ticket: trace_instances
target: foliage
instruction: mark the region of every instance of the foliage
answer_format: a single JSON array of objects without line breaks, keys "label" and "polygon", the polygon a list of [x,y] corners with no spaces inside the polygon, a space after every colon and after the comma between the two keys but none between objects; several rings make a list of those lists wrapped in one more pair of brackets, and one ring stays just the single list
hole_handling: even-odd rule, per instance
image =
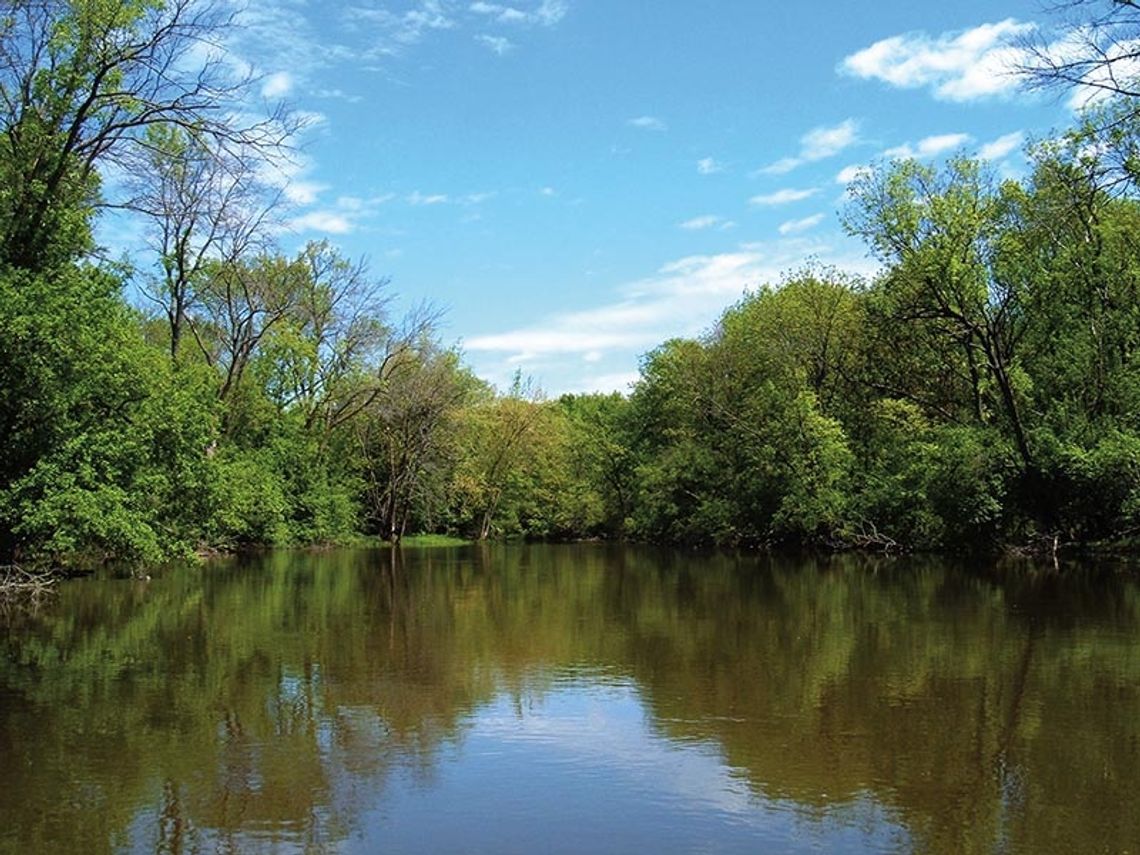
[{"label": "foliage", "polygon": [[[985,164],[957,156],[941,166],[909,161],[878,164],[853,186],[844,222],[884,264],[872,281],[812,264],[751,290],[698,339],[672,339],[646,354],[632,395],[566,395],[552,402],[520,375],[505,393],[489,388],[437,339],[428,307],[392,317],[387,280],[323,241],[286,254],[273,241],[274,196],[258,180],[264,157],[288,127],[279,113],[244,128],[222,107],[243,90],[215,63],[196,69],[191,58],[224,21],[210,2],[54,2],[17,4],[0,22],[0,96],[7,108],[0,130],[0,199],[0,561],[157,560],[200,550],[349,541],[364,534],[394,541],[416,531],[472,538],[629,538],[673,543],[759,546],[770,544],[958,549],[1032,543],[1086,543],[1134,537],[1140,526],[1140,117],[1129,105],[1107,102],[1084,114],[1073,128],[1031,148],[1032,175],[1000,182]],[[90,233],[100,205],[100,170],[133,163],[130,208],[145,218],[148,247],[122,266],[95,263]]]}]

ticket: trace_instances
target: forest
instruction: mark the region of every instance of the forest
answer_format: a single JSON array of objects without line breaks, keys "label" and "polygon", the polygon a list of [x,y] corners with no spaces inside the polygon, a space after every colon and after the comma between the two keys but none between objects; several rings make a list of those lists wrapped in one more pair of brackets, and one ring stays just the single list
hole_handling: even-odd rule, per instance
[{"label": "forest", "polygon": [[[1133,94],[1117,91],[1084,111],[1071,127],[1031,144],[1027,175],[1010,179],[963,155],[937,165],[911,160],[878,162],[852,185],[841,218],[882,266],[871,280],[812,263],[746,293],[701,338],[667,340],[642,358],[640,378],[629,393],[547,397],[521,374],[508,389],[494,389],[465,366],[461,350],[442,341],[430,304],[397,317],[388,280],[326,242],[286,248],[279,192],[265,171],[305,120],[281,106],[253,119],[240,106],[251,82],[217,62],[192,63],[225,16],[193,0],[9,3],[0,23],[0,562],[73,567],[111,560],[145,563],[256,546],[337,544],[431,532],[465,538],[610,539],[735,547],[800,546],[902,550],[1042,550],[1128,543],[1140,533],[1140,120]],[[97,246],[95,225],[113,210],[140,223],[147,248],[122,259]]]}]

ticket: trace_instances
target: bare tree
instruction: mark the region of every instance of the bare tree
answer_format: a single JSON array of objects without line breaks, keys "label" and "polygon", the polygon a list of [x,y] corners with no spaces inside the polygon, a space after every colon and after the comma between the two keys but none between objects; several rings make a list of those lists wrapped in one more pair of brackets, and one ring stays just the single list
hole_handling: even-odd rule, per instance
[{"label": "bare tree", "polygon": [[235,73],[222,48],[221,36],[232,23],[232,8],[218,0],[169,0],[153,3],[105,3],[86,0],[9,0],[0,19],[0,141],[5,191],[0,197],[0,261],[36,270],[51,262],[51,251],[73,210],[94,203],[97,166],[122,161],[133,147],[146,144],[146,129],[156,125],[176,126],[231,152],[271,149],[284,143],[297,126],[282,106],[263,119],[246,121],[251,76]]},{"label": "bare tree", "polygon": [[279,357],[275,396],[282,406],[299,408],[307,430],[318,426],[329,432],[362,414],[388,390],[390,380],[429,339],[438,313],[426,304],[413,309],[395,325],[388,322],[389,279],[372,277],[364,260],[350,261],[324,241],[308,244],[296,260],[298,289],[291,317],[297,346],[283,350]]},{"label": "bare tree", "polygon": [[1136,0],[1067,0],[1052,5],[1051,9],[1060,19],[1060,27],[1053,31],[1036,31],[1023,37],[1018,46],[1023,57],[1014,66],[1030,89],[1068,89],[1080,87],[1090,92],[1135,98],[1140,95],[1140,2]]},{"label": "bare tree", "polygon": [[197,305],[200,283],[213,262],[232,266],[246,255],[264,248],[269,217],[279,199],[279,191],[271,190],[258,180],[260,162],[252,151],[231,151],[198,134],[167,126],[150,127],[129,181],[130,199],[122,207],[141,215],[147,225],[147,241],[158,262],[158,275],[142,285],[142,294],[161,309],[169,322],[171,358],[177,361],[190,310]]}]

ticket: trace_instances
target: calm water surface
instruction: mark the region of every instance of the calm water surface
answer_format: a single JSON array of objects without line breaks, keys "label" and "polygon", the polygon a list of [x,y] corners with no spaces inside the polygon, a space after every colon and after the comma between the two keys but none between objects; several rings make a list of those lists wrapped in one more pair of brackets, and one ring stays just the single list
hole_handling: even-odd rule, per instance
[{"label": "calm water surface", "polygon": [[14,852],[303,852],[642,853],[701,852],[1140,853],[1140,585],[1134,572],[1084,568],[1062,577],[1044,568],[965,570],[914,560],[732,558],[597,546],[497,547],[289,554],[161,572],[153,580],[89,579],[67,583],[46,604],[0,605],[0,850]]}]

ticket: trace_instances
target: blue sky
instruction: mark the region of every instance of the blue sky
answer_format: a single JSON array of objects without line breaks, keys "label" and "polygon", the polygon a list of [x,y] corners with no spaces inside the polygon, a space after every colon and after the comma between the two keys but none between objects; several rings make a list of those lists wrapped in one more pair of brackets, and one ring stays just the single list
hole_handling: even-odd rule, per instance
[{"label": "blue sky", "polygon": [[301,155],[288,171],[289,244],[327,237],[352,257],[366,255],[375,274],[389,277],[403,307],[427,299],[444,310],[443,339],[460,342],[469,364],[484,378],[502,386],[519,367],[549,392],[628,389],[641,354],[669,337],[698,335],[747,290],[813,258],[857,272],[874,270],[863,246],[843,235],[839,222],[846,178],[868,161],[902,155],[936,158],[961,149],[987,157],[1001,174],[1023,173],[1022,141],[1068,125],[1073,109],[1063,96],[1027,96],[1006,73],[1017,36],[1051,23],[1038,2],[759,3],[754,0],[507,0],[501,4],[475,0],[280,0],[250,4],[233,48],[260,71],[263,97],[283,100],[312,116]]}]

